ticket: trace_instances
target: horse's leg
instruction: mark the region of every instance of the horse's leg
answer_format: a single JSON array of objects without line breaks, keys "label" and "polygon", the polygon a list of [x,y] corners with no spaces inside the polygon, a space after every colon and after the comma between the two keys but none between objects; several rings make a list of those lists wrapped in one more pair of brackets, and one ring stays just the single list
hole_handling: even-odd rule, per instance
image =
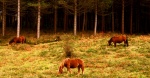
[{"label": "horse's leg", "polygon": [[23,38],[21,42],[22,42],[22,45],[24,43]]},{"label": "horse's leg", "polygon": [[80,68],[82,67],[78,66],[78,76],[80,73]]},{"label": "horse's leg", "polygon": [[114,46],[116,47],[116,42],[114,42]]},{"label": "horse's leg", "polygon": [[128,41],[126,41],[128,40],[124,41],[124,46],[128,46]]},{"label": "horse's leg", "polygon": [[24,41],[22,38],[22,43],[23,45]]},{"label": "horse's leg", "polygon": [[71,75],[70,65],[71,64],[67,65],[67,71],[70,72]]},{"label": "horse's leg", "polygon": [[24,43],[24,40],[21,42]]},{"label": "horse's leg", "polygon": [[82,68],[82,75],[84,71],[84,66],[82,64],[81,70]]},{"label": "horse's leg", "polygon": [[128,45],[128,38],[126,41],[127,47]]},{"label": "horse's leg", "polygon": [[124,48],[126,45],[126,41],[124,41]]}]

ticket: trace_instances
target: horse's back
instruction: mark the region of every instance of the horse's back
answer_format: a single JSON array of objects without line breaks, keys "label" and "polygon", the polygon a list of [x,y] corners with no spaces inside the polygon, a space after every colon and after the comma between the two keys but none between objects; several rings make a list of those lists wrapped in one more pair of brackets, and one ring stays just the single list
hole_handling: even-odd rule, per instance
[{"label": "horse's back", "polygon": [[126,35],[119,35],[121,36],[116,36],[112,37],[113,41],[115,41],[119,43],[120,42],[121,44],[122,41],[126,41],[127,39]]},{"label": "horse's back", "polygon": [[23,40],[25,40],[25,37],[23,36],[18,37]]},{"label": "horse's back", "polygon": [[112,43],[113,42],[121,43],[122,41],[122,37],[118,36],[113,36],[115,37],[112,37],[111,41],[112,39]]},{"label": "horse's back", "polygon": [[75,59],[77,65],[81,67],[82,66],[84,66],[84,62],[80,59]]},{"label": "horse's back", "polygon": [[82,66],[83,65],[83,61],[80,59],[72,58],[68,58],[64,60],[65,63],[64,64],[66,67],[69,63],[70,67],[71,68],[75,68],[79,66]]}]

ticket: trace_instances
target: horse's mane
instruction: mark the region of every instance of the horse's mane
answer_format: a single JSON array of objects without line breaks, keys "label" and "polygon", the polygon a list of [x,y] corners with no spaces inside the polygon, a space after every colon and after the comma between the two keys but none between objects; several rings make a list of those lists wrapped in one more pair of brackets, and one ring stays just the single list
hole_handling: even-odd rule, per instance
[{"label": "horse's mane", "polygon": [[60,66],[64,66],[65,62],[69,60],[71,58],[67,58],[63,60]]}]

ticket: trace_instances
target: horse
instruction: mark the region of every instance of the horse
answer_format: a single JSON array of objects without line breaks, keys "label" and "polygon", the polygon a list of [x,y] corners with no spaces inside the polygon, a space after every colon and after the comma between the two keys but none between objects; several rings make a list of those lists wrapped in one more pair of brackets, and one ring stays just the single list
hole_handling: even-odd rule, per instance
[{"label": "horse", "polygon": [[20,37],[15,37],[9,41],[9,44],[16,43],[23,43],[21,44],[26,43],[26,38],[23,36],[18,36]]},{"label": "horse", "polygon": [[111,44],[111,42],[113,42],[115,47],[116,47],[116,43],[120,43],[124,42],[124,46],[128,46],[128,41],[127,36],[123,35],[119,35],[121,36],[114,36],[111,38],[110,39],[108,42],[109,47]]},{"label": "horse", "polygon": [[62,74],[63,72],[63,68],[66,67],[67,68],[67,72],[68,70],[71,74],[71,72],[70,68],[78,68],[78,76],[80,73],[80,68],[82,71],[82,75],[84,71],[84,63],[81,59],[73,58],[67,58],[63,60],[59,68],[59,70],[58,74]]}]

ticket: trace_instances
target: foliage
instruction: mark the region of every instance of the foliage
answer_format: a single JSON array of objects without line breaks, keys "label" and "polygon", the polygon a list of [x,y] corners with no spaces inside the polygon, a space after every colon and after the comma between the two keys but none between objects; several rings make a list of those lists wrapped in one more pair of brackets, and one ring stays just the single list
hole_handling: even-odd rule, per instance
[{"label": "foliage", "polygon": [[100,0],[98,4],[98,10],[99,8],[98,12],[101,14],[103,13],[101,12],[107,13],[108,9],[112,6],[112,0]]},{"label": "foliage", "polygon": [[[50,5],[47,3],[43,0],[40,2],[41,7],[44,8],[46,8]],[[38,3],[34,1],[35,2],[28,2],[28,6],[37,7],[39,4]]]}]

